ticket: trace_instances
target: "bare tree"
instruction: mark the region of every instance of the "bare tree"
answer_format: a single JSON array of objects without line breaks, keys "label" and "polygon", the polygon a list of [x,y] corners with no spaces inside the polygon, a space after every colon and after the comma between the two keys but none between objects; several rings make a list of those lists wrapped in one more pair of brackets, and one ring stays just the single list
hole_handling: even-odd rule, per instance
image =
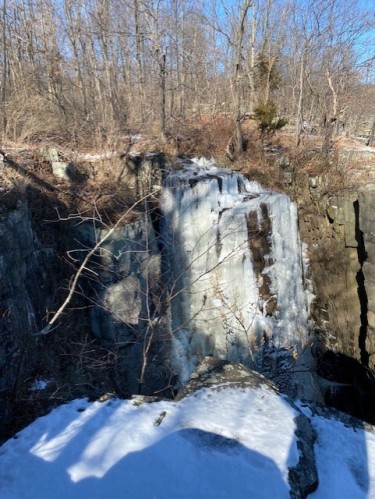
[{"label": "bare tree", "polygon": [[231,113],[235,120],[232,154],[241,154],[243,150],[242,117],[252,113],[257,102],[272,100],[296,125],[296,145],[301,141],[306,121],[319,121],[326,148],[344,113],[347,123],[371,119],[369,111],[360,106],[360,99],[350,99],[374,83],[364,80],[363,68],[375,59],[369,37],[373,24],[373,7],[346,0],[287,2],[280,0],[238,0],[229,4],[218,0],[202,3],[172,0],[27,0],[3,0],[1,12],[1,41],[0,45],[2,129],[11,140],[28,139],[36,135],[58,133],[65,138],[83,142],[88,139],[102,145],[144,125],[158,124],[160,138],[164,140],[167,132],[197,117],[213,116],[218,113]]},{"label": "bare tree", "polygon": [[7,65],[8,67],[7,56],[7,5],[6,0],[3,0],[2,17],[2,21],[3,35],[2,39],[3,59],[2,87],[1,93],[1,97],[3,118],[3,134],[6,138],[7,122],[6,99],[7,74]]}]

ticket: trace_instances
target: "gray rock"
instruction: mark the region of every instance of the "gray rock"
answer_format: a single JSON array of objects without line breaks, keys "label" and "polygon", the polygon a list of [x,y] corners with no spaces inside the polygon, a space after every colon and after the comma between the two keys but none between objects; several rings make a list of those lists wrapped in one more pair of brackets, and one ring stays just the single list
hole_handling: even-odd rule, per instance
[{"label": "gray rock", "polygon": [[57,177],[66,181],[71,181],[74,177],[76,173],[76,171],[74,165],[70,162],[58,161],[54,161],[50,164],[52,164],[52,168],[53,174]]},{"label": "gray rock", "polygon": [[327,205],[327,213],[329,217],[335,224],[344,226],[345,236],[345,246],[355,248],[358,246],[356,230],[356,220],[355,203],[358,199],[357,193],[347,192],[341,195],[329,198]]},{"label": "gray rock", "polygon": [[[263,386],[276,393],[278,392],[274,385],[268,380],[258,373],[238,364],[212,357],[205,357],[199,364],[187,383],[178,393],[176,400],[180,400],[202,388],[209,388],[216,391],[239,387],[241,388],[248,387],[255,388]],[[302,499],[307,497],[307,495],[317,489],[318,485],[318,476],[314,452],[314,444],[316,440],[316,433],[309,420],[287,397],[283,397],[286,403],[290,403],[293,408],[298,414],[295,419],[296,425],[296,429],[297,445],[299,453],[299,460],[296,466],[289,469],[289,481],[291,489],[290,495],[292,499]]]},{"label": "gray rock", "polygon": [[178,393],[176,400],[179,400],[189,395],[202,388],[209,387],[215,390],[219,390],[234,387],[253,387],[266,386],[277,394],[278,390],[273,383],[260,374],[247,368],[240,364],[235,364],[226,360],[221,360],[214,357],[205,357],[198,365],[192,374],[188,382]]},{"label": "gray rock", "polygon": [[112,315],[114,319],[120,322],[134,326],[139,324],[139,318],[141,313],[142,301],[142,293],[140,280],[131,275],[123,278],[120,282],[109,285],[105,291],[104,301],[106,308]]},{"label": "gray rock", "polygon": [[58,162],[60,161],[60,157],[58,149],[54,147],[43,146],[39,148],[39,153],[42,157],[44,159],[52,163],[53,162]]},{"label": "gray rock", "polygon": [[163,172],[169,169],[169,165],[166,164],[164,156],[160,154],[148,154],[146,155],[128,155],[123,157],[124,164],[119,179],[121,181],[126,182],[127,186],[138,196],[144,196],[161,189]]},{"label": "gray rock", "polygon": [[308,180],[309,188],[312,189],[316,189],[321,185],[322,181],[322,180],[321,176],[317,175],[310,175]]},{"label": "gray rock", "polygon": [[291,488],[290,495],[292,499],[303,499],[316,490],[318,486],[318,474],[315,460],[314,447],[317,436],[315,431],[309,419],[302,413],[295,418],[297,428],[295,433],[297,438],[297,444],[299,455],[299,460],[296,466],[289,469],[289,483]]},{"label": "gray rock", "polygon": [[[25,202],[18,209],[3,211],[0,216],[0,289],[0,393],[14,388],[19,381],[32,372],[38,360],[33,349],[32,334],[38,331],[45,316],[45,312],[50,305],[53,294],[49,285],[46,286],[46,276],[54,256],[50,251],[44,252],[32,229],[29,212]],[[19,363],[27,350],[27,362]]]},{"label": "gray rock", "polygon": [[[86,292],[95,305],[90,312],[91,325],[94,336],[106,343],[106,348],[116,350],[116,365],[117,383],[123,392],[139,393],[139,379],[143,363],[147,362],[147,374],[142,387],[142,393],[148,394],[169,383],[162,377],[167,375],[165,354],[169,346],[165,329],[165,320],[160,316],[163,305],[163,294],[160,288],[161,256],[149,214],[145,213],[142,217],[126,225],[117,227],[103,243],[95,258],[90,262],[91,268],[98,278]],[[108,228],[99,228],[93,230],[92,224],[82,224],[76,231],[76,236],[84,248],[91,247],[108,234]],[[148,350],[151,358],[156,359],[155,362],[144,358],[143,350],[145,342],[150,340],[152,344]],[[117,348],[120,343],[121,349]]]},{"label": "gray rock", "polygon": [[72,181],[77,173],[75,166],[71,162],[65,161],[61,158],[58,149],[54,147],[43,146],[39,149],[39,153],[44,160],[51,163],[52,169],[53,174],[58,178],[67,181]]}]

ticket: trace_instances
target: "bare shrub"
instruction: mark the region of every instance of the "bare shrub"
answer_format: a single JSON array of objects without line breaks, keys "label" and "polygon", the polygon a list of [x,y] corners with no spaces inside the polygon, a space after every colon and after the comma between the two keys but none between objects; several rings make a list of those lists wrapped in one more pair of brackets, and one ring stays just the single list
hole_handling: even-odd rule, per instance
[{"label": "bare shrub", "polygon": [[35,138],[47,135],[58,135],[59,125],[59,117],[57,113],[54,113],[50,103],[44,98],[36,94],[30,94],[26,93],[20,96],[18,94],[16,98],[10,99],[7,108],[7,115],[8,119],[7,128],[7,139],[15,143],[21,144],[31,141]]}]

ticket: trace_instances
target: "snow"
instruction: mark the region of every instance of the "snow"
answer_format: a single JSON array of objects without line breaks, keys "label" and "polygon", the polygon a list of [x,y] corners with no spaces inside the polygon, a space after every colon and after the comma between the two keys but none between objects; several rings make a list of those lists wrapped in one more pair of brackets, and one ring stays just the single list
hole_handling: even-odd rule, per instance
[{"label": "snow", "polygon": [[78,156],[80,160],[94,161],[112,159],[119,154],[115,151],[102,151],[104,152],[96,153],[91,153],[79,154]]},{"label": "snow", "polygon": [[311,495],[311,499],[326,499],[330,497],[344,499],[362,499],[375,497],[375,435],[360,428],[346,427],[342,422],[317,416],[313,416],[312,422],[318,436],[315,448],[320,484],[319,489]]},{"label": "snow", "polygon": [[100,498],[156,498],[160,499],[207,498],[289,498],[288,467],[296,464],[298,458],[295,435],[294,410],[279,396],[265,388],[238,388],[219,391],[201,390],[177,403],[169,401],[138,405],[137,400],[100,402],[90,403],[85,400],[77,400],[56,409],[48,415],[37,420],[1,447],[0,495],[1,499]]},{"label": "snow", "polygon": [[41,379],[35,379],[32,384],[30,388],[31,391],[37,391],[46,389],[50,382],[49,380]]},{"label": "snow", "polygon": [[[294,421],[297,411],[283,398],[265,386],[257,388],[228,388],[216,390],[202,389],[178,402],[166,401],[143,403],[140,399],[128,400],[113,400],[91,403],[83,398],[57,408],[48,415],[37,420],[0,448],[0,498],[5,499],[97,499],[101,498],[142,499],[177,499],[271,498],[280,499],[289,498],[288,469],[297,463],[298,455]],[[315,448],[320,485],[317,491],[310,496],[315,499],[343,498],[358,499],[375,497],[375,435],[367,431],[346,427],[339,421],[314,415],[305,406],[304,411],[310,418],[318,434]]]},{"label": "snow", "polygon": [[361,152],[365,153],[374,154],[375,152],[375,147],[367,146],[357,146],[353,145],[349,147],[348,146],[347,150],[352,151]]}]

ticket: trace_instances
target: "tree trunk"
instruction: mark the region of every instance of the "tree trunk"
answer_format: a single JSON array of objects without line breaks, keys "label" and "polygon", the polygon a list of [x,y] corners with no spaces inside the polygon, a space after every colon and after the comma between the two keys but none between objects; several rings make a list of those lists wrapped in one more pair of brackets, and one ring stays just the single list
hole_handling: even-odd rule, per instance
[{"label": "tree trunk", "polygon": [[373,147],[375,144],[375,120],[374,118],[372,125],[372,127],[370,133],[368,142],[368,146],[369,146]]},{"label": "tree trunk", "polygon": [[255,83],[254,79],[255,71],[255,63],[256,57],[255,53],[256,35],[256,14],[254,4],[252,7],[251,32],[251,37],[250,60],[250,66],[248,74],[249,84],[249,93],[250,91],[248,106],[248,110],[251,115],[254,112],[255,102]]},{"label": "tree trunk", "polygon": [[324,116],[323,120],[322,131],[323,138],[322,147],[321,151],[323,156],[326,157],[328,156],[331,150],[332,142],[332,138],[334,130],[334,127],[336,119],[327,117],[328,116]]},{"label": "tree trunk", "polygon": [[7,26],[6,21],[7,23],[6,10],[7,6],[6,4],[6,0],[3,0],[3,10],[2,14],[3,22],[3,65],[2,86],[1,99],[1,103],[3,118],[3,136],[5,140],[7,129],[7,122],[6,101],[6,95],[7,73],[7,43],[6,32]]},{"label": "tree trunk", "polygon": [[300,145],[303,132],[303,108],[304,86],[304,76],[305,56],[304,52],[301,57],[300,67],[299,82],[299,92],[297,112],[296,129],[296,144],[297,148]]},{"label": "tree trunk", "polygon": [[159,59],[159,68],[160,72],[159,76],[160,92],[160,139],[165,143],[167,139],[166,134],[166,55],[162,54]]},{"label": "tree trunk", "polygon": [[330,90],[331,90],[333,102],[332,103],[332,112],[330,118],[325,114],[323,121],[323,132],[322,155],[327,156],[331,150],[332,140],[334,130],[338,115],[338,102],[337,93],[334,87],[331,75],[328,69],[327,72],[327,79]]},{"label": "tree trunk", "polygon": [[241,124],[242,114],[241,104],[242,100],[242,90],[243,68],[243,43],[247,14],[252,2],[249,0],[245,0],[243,4],[242,9],[238,34],[236,47],[237,51],[236,56],[236,62],[234,84],[236,99],[236,151],[237,155],[241,155],[244,151],[244,145],[242,128]]}]

